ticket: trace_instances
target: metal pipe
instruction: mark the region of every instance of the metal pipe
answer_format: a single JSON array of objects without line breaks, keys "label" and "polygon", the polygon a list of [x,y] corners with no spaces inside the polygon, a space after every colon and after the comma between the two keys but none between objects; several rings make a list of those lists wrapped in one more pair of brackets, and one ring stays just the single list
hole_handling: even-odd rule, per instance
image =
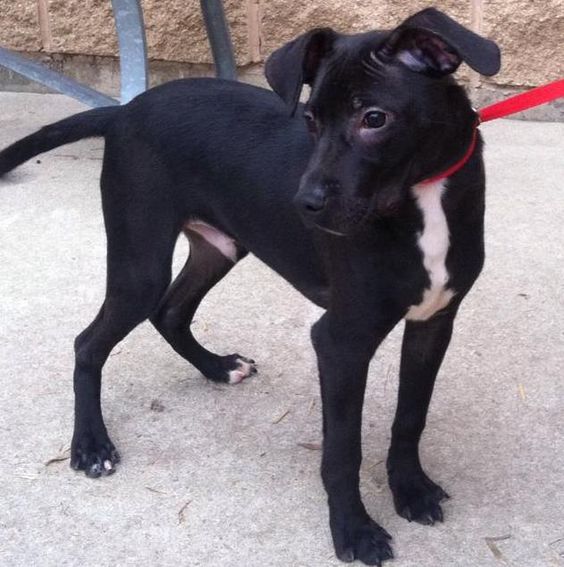
[{"label": "metal pipe", "polygon": [[0,47],[0,65],[9,69],[34,81],[42,84],[56,91],[63,93],[76,99],[91,107],[109,106],[120,104],[117,100],[101,93],[50,69],[32,60],[28,59],[6,49]]},{"label": "metal pipe", "polygon": [[216,75],[222,79],[237,80],[236,65],[229,31],[223,7],[222,0],[200,0],[200,3],[216,68]]},{"label": "metal pipe", "polygon": [[146,40],[142,9],[139,0],[112,0],[115,25],[118,37],[120,59],[121,104],[124,104],[148,88],[148,70]]}]

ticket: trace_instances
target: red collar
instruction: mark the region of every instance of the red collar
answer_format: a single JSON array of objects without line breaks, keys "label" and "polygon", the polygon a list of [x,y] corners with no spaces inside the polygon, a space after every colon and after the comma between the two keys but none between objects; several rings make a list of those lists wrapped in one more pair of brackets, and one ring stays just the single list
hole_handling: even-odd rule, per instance
[{"label": "red collar", "polygon": [[482,123],[516,113],[537,106],[541,105],[564,96],[564,78],[540,87],[535,88],[484,108],[477,112],[478,118],[472,132],[472,137],[467,150],[462,158],[446,169],[439,173],[423,180],[417,184],[426,185],[452,176],[466,164],[473,154],[477,142],[478,126]]}]

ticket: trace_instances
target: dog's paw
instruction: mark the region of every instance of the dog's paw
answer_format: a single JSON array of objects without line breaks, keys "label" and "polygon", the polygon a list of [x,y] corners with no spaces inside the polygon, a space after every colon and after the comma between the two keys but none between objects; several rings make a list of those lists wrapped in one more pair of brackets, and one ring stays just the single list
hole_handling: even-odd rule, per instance
[{"label": "dog's paw", "polygon": [[393,558],[393,553],[390,545],[391,535],[370,518],[367,517],[361,521],[346,522],[331,526],[336,555],[341,561],[348,562],[359,560],[368,565],[372,565],[381,566],[383,561]]},{"label": "dog's paw", "polygon": [[214,382],[233,384],[237,384],[241,382],[245,379],[257,373],[257,369],[254,360],[242,356],[238,354],[234,354],[222,356],[211,354],[198,365],[199,369],[206,378]]},{"label": "dog's paw", "polygon": [[70,466],[75,470],[83,470],[88,477],[93,478],[97,478],[101,476],[106,476],[114,473],[116,469],[116,464],[120,461],[120,457],[112,442],[106,436],[98,438],[90,434],[83,434],[74,436],[71,447],[71,457]]},{"label": "dog's paw", "polygon": [[246,358],[238,354],[234,354],[227,357],[225,357],[227,364],[227,382],[230,384],[237,384],[241,382],[246,378],[255,374],[258,373],[254,360]]},{"label": "dog's paw", "polygon": [[419,471],[411,474],[390,474],[389,481],[393,496],[396,513],[409,521],[414,521],[424,525],[432,525],[436,522],[443,522],[444,517],[440,502],[450,497],[442,488],[427,477],[424,472]]}]

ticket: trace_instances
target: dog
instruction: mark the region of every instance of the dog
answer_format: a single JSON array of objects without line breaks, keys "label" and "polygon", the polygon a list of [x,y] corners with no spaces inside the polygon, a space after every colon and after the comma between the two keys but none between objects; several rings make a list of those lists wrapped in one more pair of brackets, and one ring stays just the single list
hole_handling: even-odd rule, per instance
[{"label": "dog", "polygon": [[[51,124],[0,152],[0,176],[38,153],[88,137],[106,138],[100,189],[107,235],[107,290],[98,316],[75,340],[75,422],[70,465],[92,477],[111,474],[120,458],[105,428],[100,405],[101,370],[113,347],[140,323],[148,318],[174,350],[212,381],[238,383],[256,371],[253,361],[238,354],[220,356],[205,349],[192,334],[189,326],[202,298],[250,251],[313,302],[326,310],[310,332],[318,362],[322,401],[323,445],[321,475],[328,497],[330,526],[337,557],[376,566],[392,557],[391,536],[371,519],[362,502],[359,487],[362,406],[369,363],[381,341],[404,318],[398,403],[387,461],[389,483],[398,515],[425,525],[444,520],[440,503],[448,494],[425,474],[417,452],[436,376],[449,343],[458,308],[481,271],[484,259],[484,211],[485,177],[476,115],[465,93],[451,76],[463,61],[482,75],[494,75],[500,68],[500,52],[495,43],[477,35],[431,7],[408,18],[393,30],[344,35],[325,27],[307,32],[274,52],[266,62],[266,77],[274,92],[241,83],[210,79],[179,80],[151,89],[124,106],[93,109]],[[174,245],[181,231],[188,237],[191,252],[179,276],[171,284],[171,264]],[[304,85],[311,89],[307,104],[298,102]]]}]

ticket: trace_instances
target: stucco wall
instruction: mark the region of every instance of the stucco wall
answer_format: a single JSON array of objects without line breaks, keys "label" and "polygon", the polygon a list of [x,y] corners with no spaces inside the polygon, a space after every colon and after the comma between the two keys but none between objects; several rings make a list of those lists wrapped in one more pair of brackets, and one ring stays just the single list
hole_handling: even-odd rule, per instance
[{"label": "stucco wall", "polygon": [[[564,76],[564,0],[438,0],[432,4],[445,11],[462,23],[498,41],[503,53],[502,73],[484,82],[491,85],[532,86]],[[394,26],[414,11],[430,5],[427,0],[310,0],[306,2],[286,0],[224,0],[225,7],[239,66],[260,63],[275,47],[309,28],[319,25],[329,25],[340,31],[357,31]],[[61,54],[111,56],[118,55],[110,0],[0,0],[0,45],[22,51]],[[142,0],[145,17],[150,59],[203,64],[208,64],[212,61],[202,22],[198,0]],[[469,76],[475,87],[481,80],[467,70],[462,70],[463,75]]]}]

